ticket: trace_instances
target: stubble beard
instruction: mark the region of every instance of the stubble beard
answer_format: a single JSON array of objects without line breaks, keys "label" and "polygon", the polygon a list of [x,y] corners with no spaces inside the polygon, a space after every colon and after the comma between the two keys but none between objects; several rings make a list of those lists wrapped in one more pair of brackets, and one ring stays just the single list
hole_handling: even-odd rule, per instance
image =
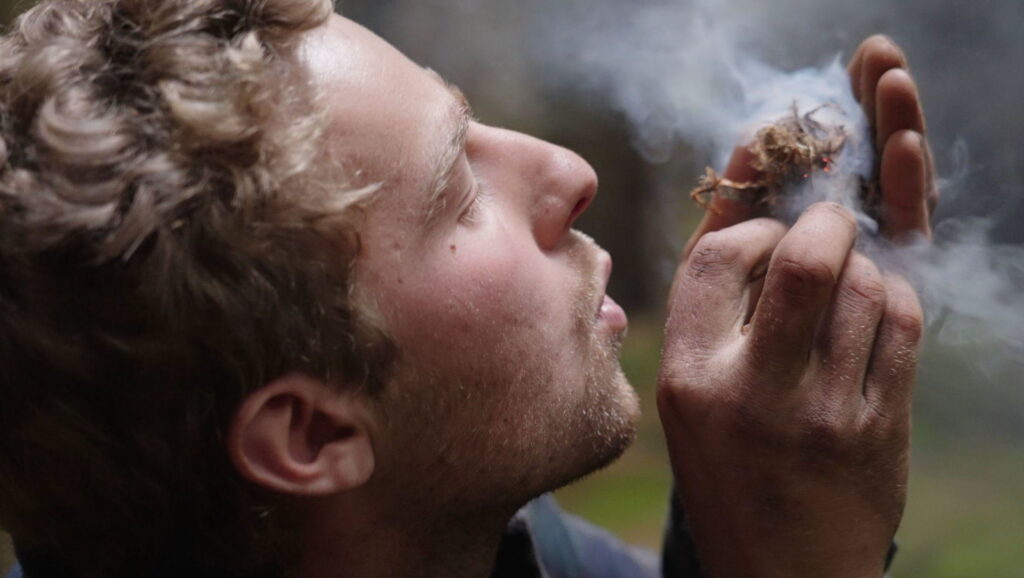
[{"label": "stubble beard", "polygon": [[[511,362],[503,367],[491,368],[493,375],[480,375],[480,381],[451,380],[450,375],[425,375],[409,364],[402,364],[389,393],[420,392],[390,400],[405,409],[394,414],[404,449],[426,452],[395,472],[400,478],[415,477],[421,489],[428,489],[440,509],[479,511],[491,506],[511,512],[535,496],[568,484],[610,464],[621,455],[635,439],[640,405],[618,362],[625,333],[608,331],[596,315],[603,293],[595,243],[583,234],[573,233],[568,252],[576,277],[567,343],[575,372],[571,385],[552,367]],[[515,354],[497,353],[495,359],[522,359]],[[498,397],[492,389],[500,381]]]},{"label": "stubble beard", "polygon": [[572,436],[579,440],[576,451],[577,468],[557,485],[566,485],[594,471],[604,468],[622,455],[635,439],[639,417],[639,400],[621,368],[620,357],[625,331],[604,334],[596,309],[603,296],[602,281],[597,270],[597,244],[584,234],[574,232],[574,243],[569,252],[581,279],[574,308],[576,340],[580,348],[583,366],[586,372],[583,391],[570,423],[570,429],[583,436]]}]

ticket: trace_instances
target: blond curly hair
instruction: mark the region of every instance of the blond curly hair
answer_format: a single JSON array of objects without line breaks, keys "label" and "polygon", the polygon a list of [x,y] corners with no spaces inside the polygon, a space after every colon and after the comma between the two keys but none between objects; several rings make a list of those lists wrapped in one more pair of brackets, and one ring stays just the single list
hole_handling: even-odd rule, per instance
[{"label": "blond curly hair", "polygon": [[22,16],[0,41],[0,393],[0,521],[26,551],[56,553],[81,576],[181,575],[274,575],[297,550],[278,496],[263,496],[238,479],[221,444],[230,418],[242,396],[284,372],[304,371],[345,386],[378,388],[391,356],[389,341],[353,301],[350,276],[358,249],[358,219],[373,190],[353,188],[322,146],[327,117],[294,52],[302,33],[322,24],[334,10],[329,0],[48,0]]}]

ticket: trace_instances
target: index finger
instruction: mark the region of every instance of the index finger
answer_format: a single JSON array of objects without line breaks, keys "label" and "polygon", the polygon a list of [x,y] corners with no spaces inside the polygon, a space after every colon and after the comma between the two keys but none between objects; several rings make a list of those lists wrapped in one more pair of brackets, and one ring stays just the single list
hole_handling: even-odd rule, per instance
[{"label": "index finger", "polygon": [[690,348],[699,347],[706,349],[719,341],[736,337],[747,317],[752,283],[756,281],[775,248],[786,233],[786,227],[778,221],[760,218],[709,234],[702,239],[677,272],[670,296],[668,324],[666,328],[666,351],[677,346]]}]

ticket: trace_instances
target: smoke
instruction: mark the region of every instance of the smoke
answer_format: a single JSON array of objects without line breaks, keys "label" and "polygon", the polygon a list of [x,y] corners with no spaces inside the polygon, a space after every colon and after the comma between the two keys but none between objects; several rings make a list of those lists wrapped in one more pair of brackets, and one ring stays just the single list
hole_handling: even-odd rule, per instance
[{"label": "smoke", "polygon": [[636,132],[637,144],[650,160],[663,160],[671,146],[680,141],[717,153],[716,163],[723,164],[744,130],[756,123],[788,111],[795,99],[806,104],[817,101],[837,100],[842,104],[854,103],[852,95],[822,76],[838,72],[834,47],[830,53],[815,51],[817,70],[807,69],[786,75],[753,55],[760,55],[776,30],[766,22],[773,4],[745,0],[692,0],[681,2],[600,4],[581,7],[577,2],[544,7],[556,14],[540,26],[546,26],[540,43],[551,78],[604,94],[629,120]]},{"label": "smoke", "polygon": [[[1024,249],[1012,243],[1024,242],[1021,150],[1024,116],[1018,113],[1024,82],[1015,72],[1024,56],[1024,42],[1016,24],[1024,20],[1024,3],[1013,0],[984,0],[969,6],[959,0],[907,0],[903,2],[846,2],[839,0],[525,0],[393,0],[374,2],[379,8],[360,10],[357,0],[347,0],[356,19],[365,20],[417,60],[435,67],[466,90],[486,120],[558,140],[564,130],[593,134],[595,126],[571,129],[562,119],[583,109],[611,108],[627,123],[635,148],[652,164],[642,190],[618,191],[606,184],[615,167],[597,166],[605,182],[603,196],[630,195],[651,217],[638,239],[656,229],[673,232],[681,246],[680,210],[704,163],[722,169],[734,146],[762,126],[790,112],[795,101],[801,113],[830,102],[839,106],[817,113],[816,120],[841,124],[853,137],[840,164],[841,177],[803,187],[792,211],[821,195],[856,208],[855,176],[874,174],[866,124],[851,96],[843,65],[861,40],[873,33],[890,33],[908,52],[929,118],[929,136],[943,182],[933,241],[895,249],[871,234],[867,216],[860,248],[888,269],[901,271],[918,288],[929,324],[921,398],[947,427],[966,424],[965,413],[1024,437],[1024,389],[1019,384],[1024,357]],[[664,277],[676,266],[671,257],[661,263]],[[625,270],[617,254],[617,271]]]},{"label": "smoke", "polygon": [[[638,149],[651,161],[665,160],[679,143],[688,143],[704,153],[712,164],[721,170],[737,144],[750,141],[755,131],[793,112],[794,103],[801,115],[827,104],[813,118],[826,126],[840,127],[850,135],[834,172],[793,184],[785,212],[788,219],[815,200],[835,200],[858,212],[863,230],[858,249],[872,256],[883,268],[900,272],[916,285],[926,311],[932,348],[970,349],[975,378],[990,379],[1024,367],[1024,251],[1020,247],[995,243],[990,236],[995,220],[983,217],[946,216],[937,226],[935,243],[917,242],[908,247],[893,247],[874,234],[875,222],[860,209],[859,177],[871,178],[874,165],[869,126],[855,100],[838,50],[815,46],[816,51],[803,56],[818,60],[799,69],[779,69],[767,61],[766,41],[808,48],[806,37],[788,38],[778,34],[783,27],[775,4],[740,0],[696,0],[681,2],[611,6],[587,14],[570,6],[562,15],[575,23],[558,34],[543,35],[558,40],[544,46],[557,78],[605,96],[630,122]],[[957,196],[980,197],[970,189],[969,167],[964,166],[965,146],[962,141],[953,148],[960,166],[939,167],[953,171],[943,184]],[[819,20],[829,18],[830,2],[822,2],[807,23],[812,31]],[[573,41],[565,41],[566,30],[574,30]]]}]

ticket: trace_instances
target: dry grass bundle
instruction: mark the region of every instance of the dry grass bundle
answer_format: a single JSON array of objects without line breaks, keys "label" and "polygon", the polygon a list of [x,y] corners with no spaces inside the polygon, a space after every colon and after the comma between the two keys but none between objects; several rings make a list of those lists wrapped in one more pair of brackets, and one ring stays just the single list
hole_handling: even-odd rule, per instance
[{"label": "dry grass bundle", "polygon": [[[795,102],[790,114],[758,131],[750,148],[753,155],[752,167],[757,171],[758,178],[752,181],[738,182],[719,175],[709,166],[697,187],[692,190],[691,197],[701,207],[714,211],[713,199],[722,198],[770,208],[775,207],[787,192],[794,190],[801,181],[809,181],[813,178],[835,176],[837,168],[836,160],[842,154],[849,136],[845,127],[839,124],[821,122],[814,117],[825,108],[844,112],[837,104],[826,104],[801,115]],[[868,212],[876,206],[878,194],[875,183],[861,178],[861,199]]]}]

